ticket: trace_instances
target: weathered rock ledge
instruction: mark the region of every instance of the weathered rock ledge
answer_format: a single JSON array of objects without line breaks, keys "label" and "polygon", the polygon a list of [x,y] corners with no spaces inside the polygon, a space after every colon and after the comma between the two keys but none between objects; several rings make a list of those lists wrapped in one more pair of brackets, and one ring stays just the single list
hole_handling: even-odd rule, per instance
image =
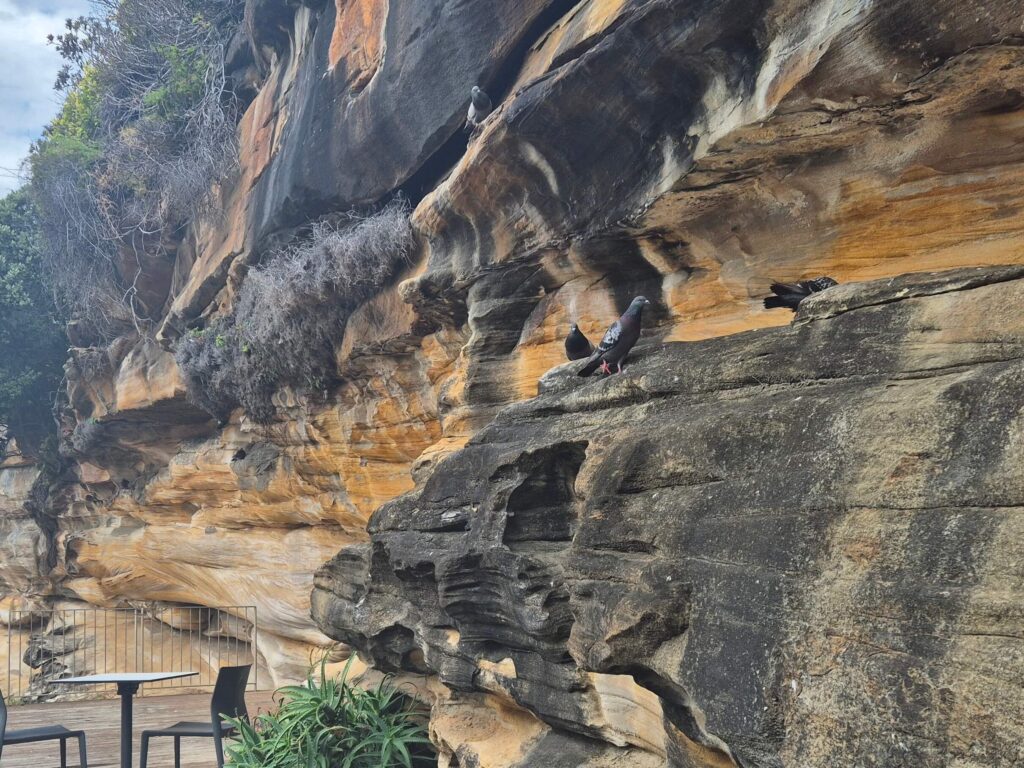
[{"label": "weathered rock ledge", "polygon": [[[346,548],[317,574],[313,612],[324,632],[356,647],[379,668],[435,675],[453,694],[441,698],[435,725],[441,744],[450,701],[476,701],[478,712],[499,706],[541,723],[521,731],[518,758],[502,764],[528,766],[616,765],[615,756],[630,751],[633,765],[716,766],[1012,766],[1024,759],[1015,731],[1024,714],[1019,594],[1024,576],[1024,316],[1024,268],[1008,267],[916,275],[840,287],[807,301],[795,325],[699,342],[642,344],[623,376],[581,380],[570,363],[544,377],[542,395],[505,409],[463,449],[441,462],[421,489],[385,504],[370,520],[371,542]],[[475,766],[474,747],[452,723],[450,765]]]}]

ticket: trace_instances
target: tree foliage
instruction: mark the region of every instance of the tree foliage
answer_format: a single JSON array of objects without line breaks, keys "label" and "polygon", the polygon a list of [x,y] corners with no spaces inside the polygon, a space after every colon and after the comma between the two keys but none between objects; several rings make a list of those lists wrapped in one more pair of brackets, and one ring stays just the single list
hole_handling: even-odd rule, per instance
[{"label": "tree foliage", "polygon": [[48,287],[43,280],[41,246],[38,218],[31,200],[24,191],[16,191],[0,200],[0,425],[4,425],[6,435],[15,437],[22,451],[34,453],[47,435],[55,431],[52,409],[54,394],[60,384],[65,347],[62,324],[56,314]]},{"label": "tree foliage", "polygon": [[228,173],[237,157],[235,130],[239,109],[224,68],[227,45],[241,23],[244,0],[92,0],[96,14],[67,20],[64,31],[49,39],[66,61],[55,86],[66,95],[62,110],[31,150],[28,165],[45,239],[47,268],[59,303],[95,341],[109,340],[131,330],[139,331],[159,308],[145,306],[136,287],[149,257],[166,245],[185,221],[210,205],[215,183]]}]

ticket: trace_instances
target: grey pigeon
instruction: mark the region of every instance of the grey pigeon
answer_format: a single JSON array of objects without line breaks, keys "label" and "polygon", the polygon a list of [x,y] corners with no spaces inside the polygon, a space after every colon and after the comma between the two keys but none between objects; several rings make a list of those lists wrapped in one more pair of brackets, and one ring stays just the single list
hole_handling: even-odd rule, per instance
[{"label": "grey pigeon", "polygon": [[478,127],[493,109],[491,100],[485,92],[477,86],[474,86],[471,91],[471,103],[468,110],[467,119],[468,126]]},{"label": "grey pigeon", "polygon": [[643,296],[635,297],[626,311],[606,332],[600,343],[584,367],[577,374],[581,376],[589,376],[599,367],[606,374],[612,373],[611,366],[616,366],[617,371],[621,373],[623,361],[640,337],[642,322],[641,314],[644,307],[651,303]]},{"label": "grey pigeon", "polygon": [[795,312],[802,301],[813,293],[821,292],[838,284],[832,277],[823,276],[813,279],[790,284],[774,283],[769,287],[774,295],[765,298],[763,303],[766,309],[779,308],[788,308]]},{"label": "grey pigeon", "polygon": [[577,324],[571,324],[569,333],[565,339],[565,349],[568,360],[573,361],[588,358],[594,351],[593,345],[589,340],[578,328]]}]

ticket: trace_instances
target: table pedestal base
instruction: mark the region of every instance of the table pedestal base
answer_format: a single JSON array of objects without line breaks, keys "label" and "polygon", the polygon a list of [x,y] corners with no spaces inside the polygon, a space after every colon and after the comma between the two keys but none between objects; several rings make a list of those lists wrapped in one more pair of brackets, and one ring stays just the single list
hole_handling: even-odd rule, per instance
[{"label": "table pedestal base", "polygon": [[133,701],[133,696],[139,689],[139,682],[117,682],[117,692],[121,699],[120,764],[121,768],[131,768],[132,764]]}]

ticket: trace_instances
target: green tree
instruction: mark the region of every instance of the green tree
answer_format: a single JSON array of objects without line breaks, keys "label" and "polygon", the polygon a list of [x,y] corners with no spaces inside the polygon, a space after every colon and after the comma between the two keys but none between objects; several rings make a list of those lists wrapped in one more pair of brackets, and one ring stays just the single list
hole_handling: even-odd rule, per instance
[{"label": "green tree", "polygon": [[16,438],[21,449],[28,453],[35,453],[45,437],[55,431],[52,409],[54,395],[60,383],[66,347],[62,324],[56,313],[50,291],[45,282],[41,265],[42,255],[38,219],[31,199],[25,191],[15,191],[0,200],[0,425],[4,426],[8,435]]}]

